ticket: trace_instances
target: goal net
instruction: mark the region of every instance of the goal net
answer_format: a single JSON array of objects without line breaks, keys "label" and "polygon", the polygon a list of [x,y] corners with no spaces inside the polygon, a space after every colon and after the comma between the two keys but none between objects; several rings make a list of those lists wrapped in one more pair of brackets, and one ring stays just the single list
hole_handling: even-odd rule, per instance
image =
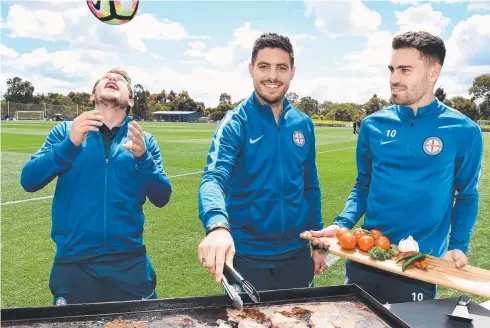
[{"label": "goal net", "polygon": [[44,111],[16,111],[15,116],[16,120],[44,120]]}]

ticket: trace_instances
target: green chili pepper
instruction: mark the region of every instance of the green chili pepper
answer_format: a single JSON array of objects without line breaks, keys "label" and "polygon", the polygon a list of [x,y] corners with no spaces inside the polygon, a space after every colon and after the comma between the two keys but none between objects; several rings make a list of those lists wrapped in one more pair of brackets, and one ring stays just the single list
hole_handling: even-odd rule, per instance
[{"label": "green chili pepper", "polygon": [[404,264],[402,268],[402,272],[404,272],[408,266],[409,266],[416,261],[419,260],[425,259],[425,258],[427,254],[421,253],[411,258]]},{"label": "green chili pepper", "polygon": [[397,263],[398,263],[404,260],[407,260],[413,257],[420,255],[422,253],[411,253],[413,254],[408,254],[399,258],[396,262]]}]

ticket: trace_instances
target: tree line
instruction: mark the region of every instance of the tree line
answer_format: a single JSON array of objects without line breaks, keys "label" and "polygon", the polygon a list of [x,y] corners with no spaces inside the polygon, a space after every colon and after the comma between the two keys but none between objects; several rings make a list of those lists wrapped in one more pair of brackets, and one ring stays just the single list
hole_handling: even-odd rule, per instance
[{"label": "tree line", "polygon": [[[234,107],[244,99],[232,103],[231,96],[227,93],[221,93],[217,107],[206,107],[204,103],[194,100],[185,89],[178,93],[172,90],[168,91],[164,90],[158,93],[151,93],[140,84],[135,84],[134,89],[134,105],[132,109],[132,115],[137,119],[151,119],[153,113],[157,111],[193,111],[202,113],[216,121],[222,119],[226,112]],[[367,102],[362,104],[349,102],[339,103],[328,101],[321,103],[310,96],[299,97],[297,93],[289,92],[286,97],[299,109],[314,119],[327,120],[348,121],[350,122],[364,117],[390,105],[390,100],[383,99],[374,94]],[[66,106],[68,110],[76,110],[76,106],[83,108],[92,108],[93,104],[89,99],[89,93],[83,92],[70,92],[66,95],[60,93],[34,94],[35,89],[31,82],[17,77],[7,79],[7,89],[3,96],[6,101],[27,104],[46,104]],[[468,91],[471,98],[456,96],[449,98],[443,88],[439,87],[435,92],[434,96],[449,106],[461,112],[474,120],[490,120],[490,74],[483,74],[476,77]]]}]

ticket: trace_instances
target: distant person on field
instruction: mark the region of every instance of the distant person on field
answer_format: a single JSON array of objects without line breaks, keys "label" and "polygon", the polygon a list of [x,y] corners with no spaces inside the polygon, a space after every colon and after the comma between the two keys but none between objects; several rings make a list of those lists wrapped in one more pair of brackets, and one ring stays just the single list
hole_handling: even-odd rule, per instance
[{"label": "distant person on field", "polygon": [[95,102],[95,109],[81,114],[71,122],[60,123],[51,130],[40,150],[33,155],[22,169],[21,184],[26,191],[34,192],[43,188],[54,179],[58,177],[52,207],[52,238],[57,246],[49,284],[56,305],[97,302],[108,302],[156,298],[156,276],[143,243],[143,229],[145,218],[142,208],[147,199],[157,207],[163,207],[168,203],[172,190],[162,165],[162,159],[157,141],[127,115],[134,101],[130,78],[123,69],[111,69],[95,83],[90,99]]}]

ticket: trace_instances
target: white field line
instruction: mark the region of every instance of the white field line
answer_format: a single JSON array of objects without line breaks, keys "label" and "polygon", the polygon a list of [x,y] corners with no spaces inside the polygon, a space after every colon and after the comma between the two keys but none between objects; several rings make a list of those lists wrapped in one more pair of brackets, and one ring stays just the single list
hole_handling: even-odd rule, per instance
[{"label": "white field line", "polygon": [[49,199],[53,198],[53,196],[47,196],[43,197],[33,198],[23,200],[11,201],[3,203],[0,204],[1,206],[6,205],[16,204],[21,203],[32,201],[36,201],[40,200]]},{"label": "white field line", "polygon": [[349,147],[337,149],[329,150],[318,152],[316,153],[319,154],[320,154],[332,152],[341,151],[350,149],[354,149],[356,148],[354,145],[353,147]]}]

